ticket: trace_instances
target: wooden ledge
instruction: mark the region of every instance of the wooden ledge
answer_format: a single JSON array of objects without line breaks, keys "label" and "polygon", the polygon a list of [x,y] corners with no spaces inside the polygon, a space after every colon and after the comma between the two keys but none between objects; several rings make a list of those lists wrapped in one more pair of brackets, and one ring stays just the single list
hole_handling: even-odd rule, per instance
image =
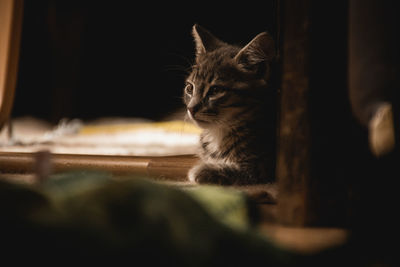
[{"label": "wooden ledge", "polygon": [[[41,172],[45,178],[50,173],[58,173],[76,170],[91,170],[111,172],[114,175],[136,175],[149,178],[160,181],[164,181],[177,187],[190,186],[197,186],[187,181],[187,172],[199,159],[193,155],[165,156],[159,157],[119,156],[92,155],[72,154],[51,154],[48,152],[43,151],[35,153],[0,152],[0,179],[12,180],[12,181],[30,184],[40,181]],[[253,200],[257,203],[264,204],[276,204],[277,194],[277,188],[276,184],[257,184],[259,185],[237,186],[230,186],[245,193]]]},{"label": "wooden ledge", "polygon": [[[74,170],[97,170],[110,172],[116,175],[123,175],[132,174],[141,175],[154,178],[160,180],[167,180],[182,181],[186,180],[186,176],[187,172],[190,168],[197,160],[196,156],[191,155],[156,157],[122,156],[88,155],[74,154],[52,154],[48,153],[47,160],[52,172],[56,173]],[[0,173],[23,174],[36,173],[39,165],[44,165],[38,161],[44,160],[41,154],[47,152],[29,153],[0,152]]]}]

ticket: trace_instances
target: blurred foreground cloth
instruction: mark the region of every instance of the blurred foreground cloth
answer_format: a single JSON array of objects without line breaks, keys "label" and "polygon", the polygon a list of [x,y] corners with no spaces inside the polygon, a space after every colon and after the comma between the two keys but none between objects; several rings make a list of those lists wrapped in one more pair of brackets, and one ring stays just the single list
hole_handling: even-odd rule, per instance
[{"label": "blurred foreground cloth", "polygon": [[[250,206],[244,195],[232,191],[207,187],[195,189],[180,189],[138,178],[111,179],[111,175],[105,173],[87,172],[76,172],[56,175],[38,187],[27,186],[0,181],[0,221],[1,253],[5,258],[10,257],[14,263],[28,258],[30,262],[42,263],[49,261],[54,263],[101,262],[110,261],[114,263],[127,260],[134,265],[148,266],[157,265],[180,266],[253,266],[260,263],[266,266],[299,266],[310,261],[309,257],[301,256],[278,248],[255,231],[250,222],[248,212]],[[212,199],[216,201],[214,206]]]}]

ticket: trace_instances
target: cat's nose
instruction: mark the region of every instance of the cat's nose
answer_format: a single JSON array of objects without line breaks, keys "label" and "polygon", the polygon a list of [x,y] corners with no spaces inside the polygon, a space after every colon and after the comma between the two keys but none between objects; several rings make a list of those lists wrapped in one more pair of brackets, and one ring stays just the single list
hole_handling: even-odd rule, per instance
[{"label": "cat's nose", "polygon": [[195,115],[195,108],[193,107],[189,107],[191,108],[188,108],[189,113],[193,116]]},{"label": "cat's nose", "polygon": [[193,117],[194,117],[196,113],[197,113],[199,109],[199,105],[193,105],[195,106],[190,106],[189,105],[188,110]]}]

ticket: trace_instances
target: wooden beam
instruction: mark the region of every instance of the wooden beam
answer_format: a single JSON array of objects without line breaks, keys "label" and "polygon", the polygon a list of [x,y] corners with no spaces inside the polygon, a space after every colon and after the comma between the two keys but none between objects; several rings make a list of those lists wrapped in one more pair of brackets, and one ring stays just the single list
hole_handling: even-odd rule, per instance
[{"label": "wooden beam", "polygon": [[[186,175],[191,166],[197,161],[197,157],[190,155],[176,156],[154,157],[122,156],[83,155],[73,154],[51,154],[50,158],[52,171],[56,173],[75,170],[93,170],[104,171],[119,175],[127,175],[132,174],[155,178],[159,180],[163,180],[167,179],[177,181],[182,181],[186,180]],[[3,173],[17,173],[22,174],[35,172],[36,157],[37,153],[24,153],[0,152],[0,171]]]},{"label": "wooden beam", "polygon": [[22,24],[23,4],[23,0],[2,0],[0,3],[0,130],[2,128],[9,118],[13,103],[17,77],[20,41]]},{"label": "wooden beam", "polygon": [[351,139],[345,135],[350,134],[351,120],[351,113],[347,95],[347,1],[335,1],[327,2],[307,0],[303,1],[287,0],[282,3],[283,52],[282,57],[282,80],[278,142],[277,173],[279,184],[278,212],[279,222],[283,224],[300,226],[321,225],[341,225],[346,219],[346,202],[345,163],[348,157],[345,153]]},{"label": "wooden beam", "polygon": [[306,197],[308,190],[306,183],[310,175],[310,151],[308,145],[310,142],[310,133],[308,101],[309,86],[310,28],[310,1],[289,1],[283,3],[283,19],[282,23],[284,27],[283,44],[283,65],[280,114],[280,123],[278,145],[277,168],[277,174],[279,185],[279,204],[278,214],[280,222],[284,224],[304,224],[306,219]]}]

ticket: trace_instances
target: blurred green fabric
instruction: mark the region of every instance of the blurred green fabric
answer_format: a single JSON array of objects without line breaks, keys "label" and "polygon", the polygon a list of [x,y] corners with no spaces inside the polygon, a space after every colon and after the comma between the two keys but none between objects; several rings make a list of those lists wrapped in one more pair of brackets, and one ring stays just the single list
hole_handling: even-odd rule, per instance
[{"label": "blurred green fabric", "polygon": [[76,262],[76,260],[92,262],[104,262],[109,260],[115,263],[124,260],[144,266],[162,265],[175,266],[253,266],[261,264],[265,266],[301,266],[306,263],[310,263],[310,258],[280,249],[256,232],[252,226],[249,216],[251,204],[243,193],[231,190],[210,186],[181,189],[136,177],[127,177],[116,179],[107,173],[83,171],[54,175],[40,186],[27,186],[0,181],[0,232],[3,256],[9,256],[16,252],[21,256],[12,258],[14,262],[28,258],[33,262],[43,262],[55,258],[60,262]]}]

